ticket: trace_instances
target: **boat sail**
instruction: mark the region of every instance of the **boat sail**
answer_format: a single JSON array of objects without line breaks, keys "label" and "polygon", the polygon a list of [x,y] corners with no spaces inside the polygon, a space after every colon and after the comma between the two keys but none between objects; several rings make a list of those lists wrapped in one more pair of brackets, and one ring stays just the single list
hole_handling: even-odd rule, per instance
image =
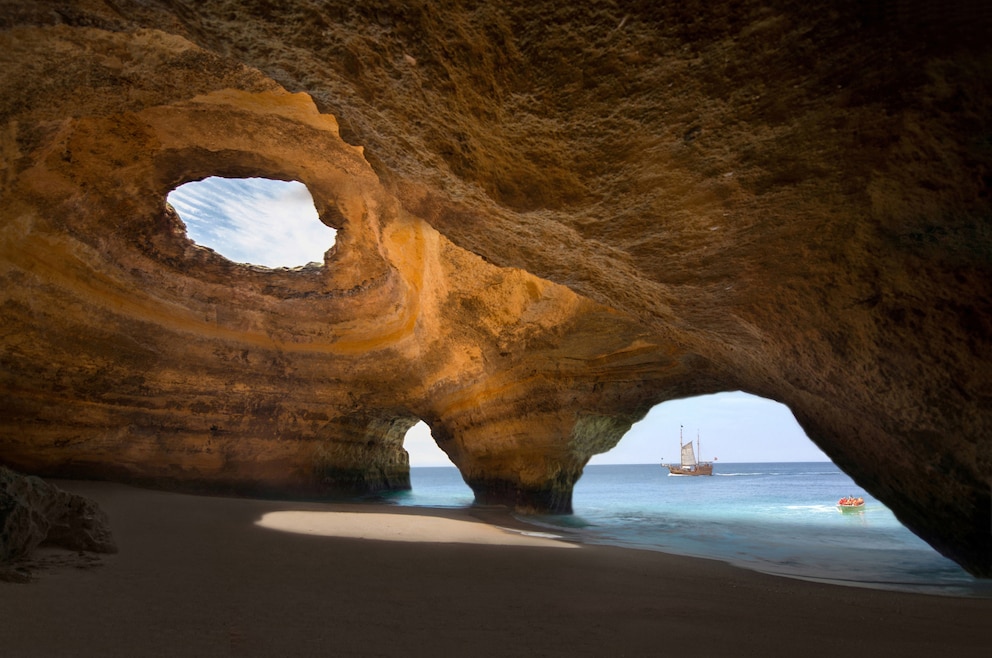
[{"label": "boat sail", "polygon": [[[693,445],[691,440],[687,443],[683,443],[682,432],[682,426],[680,426],[680,440],[681,460],[681,464],[661,464],[668,469],[670,475],[686,475],[690,476],[703,475],[713,475],[713,463],[697,461],[696,455],[693,449]],[[699,446],[699,438],[697,432],[697,450]]]}]

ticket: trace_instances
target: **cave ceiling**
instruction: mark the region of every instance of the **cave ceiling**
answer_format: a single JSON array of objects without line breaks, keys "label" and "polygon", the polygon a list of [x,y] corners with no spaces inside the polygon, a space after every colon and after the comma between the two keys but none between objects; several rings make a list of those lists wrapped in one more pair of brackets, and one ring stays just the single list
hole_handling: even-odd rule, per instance
[{"label": "cave ceiling", "polygon": [[[762,3],[357,2],[2,0],[0,4],[0,391],[0,462],[41,475],[111,478],[193,490],[310,496],[408,487],[404,432],[422,419],[482,502],[502,502],[527,510],[570,511],[571,488],[591,455],[610,449],[654,403],[703,393],[742,390],[787,404],[812,441],[919,535],[976,574],[992,575],[992,272],[989,12],[962,1],[932,12],[924,3]],[[191,242],[165,195],[181,184],[211,176],[295,179],[307,185],[322,221],[339,232],[323,263],[292,269],[239,265]]]}]

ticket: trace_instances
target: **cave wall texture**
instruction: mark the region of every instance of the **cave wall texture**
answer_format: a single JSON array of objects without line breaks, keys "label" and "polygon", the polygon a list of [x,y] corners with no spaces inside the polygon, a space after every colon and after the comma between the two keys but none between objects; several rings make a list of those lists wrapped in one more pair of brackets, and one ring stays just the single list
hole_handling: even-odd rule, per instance
[{"label": "cave wall texture", "polygon": [[[692,395],[738,389],[785,403],[816,444],[921,537],[977,575],[992,576],[992,227],[989,186],[992,169],[990,12],[979,3],[865,2],[409,2],[221,0],[0,0],[0,463],[38,475],[107,478],[185,489],[290,496],[366,493],[409,486],[403,433],[422,418],[482,502],[510,503],[520,509],[570,511],[572,486],[591,455],[608,450],[654,403]],[[191,242],[165,197],[177,185],[211,175],[299,180],[309,186],[322,221],[339,231],[323,263],[293,270],[237,265]]]}]

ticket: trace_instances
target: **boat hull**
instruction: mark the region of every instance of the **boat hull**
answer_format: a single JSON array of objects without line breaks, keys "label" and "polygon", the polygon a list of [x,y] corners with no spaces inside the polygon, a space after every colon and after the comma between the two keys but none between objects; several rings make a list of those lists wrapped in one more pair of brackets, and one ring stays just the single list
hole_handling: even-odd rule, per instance
[{"label": "boat hull", "polygon": [[683,467],[680,465],[664,465],[669,471],[670,475],[685,476],[711,476],[713,473],[713,465],[710,463],[700,463],[693,467]]},{"label": "boat hull", "polygon": [[859,505],[837,505],[838,510],[842,513],[850,513],[863,512],[865,505],[863,503]]}]

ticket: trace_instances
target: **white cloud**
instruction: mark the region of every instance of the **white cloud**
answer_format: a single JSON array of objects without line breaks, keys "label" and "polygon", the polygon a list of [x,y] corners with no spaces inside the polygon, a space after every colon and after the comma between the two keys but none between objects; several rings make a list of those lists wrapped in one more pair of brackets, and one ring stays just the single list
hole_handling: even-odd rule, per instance
[{"label": "white cloud", "polygon": [[168,200],[186,224],[189,237],[196,243],[210,248],[232,261],[275,267],[293,267],[323,261],[324,252],[334,244],[335,232],[320,222],[311,195],[304,184],[294,181],[288,182],[256,178],[248,179],[210,178],[182,185],[168,195]]}]

